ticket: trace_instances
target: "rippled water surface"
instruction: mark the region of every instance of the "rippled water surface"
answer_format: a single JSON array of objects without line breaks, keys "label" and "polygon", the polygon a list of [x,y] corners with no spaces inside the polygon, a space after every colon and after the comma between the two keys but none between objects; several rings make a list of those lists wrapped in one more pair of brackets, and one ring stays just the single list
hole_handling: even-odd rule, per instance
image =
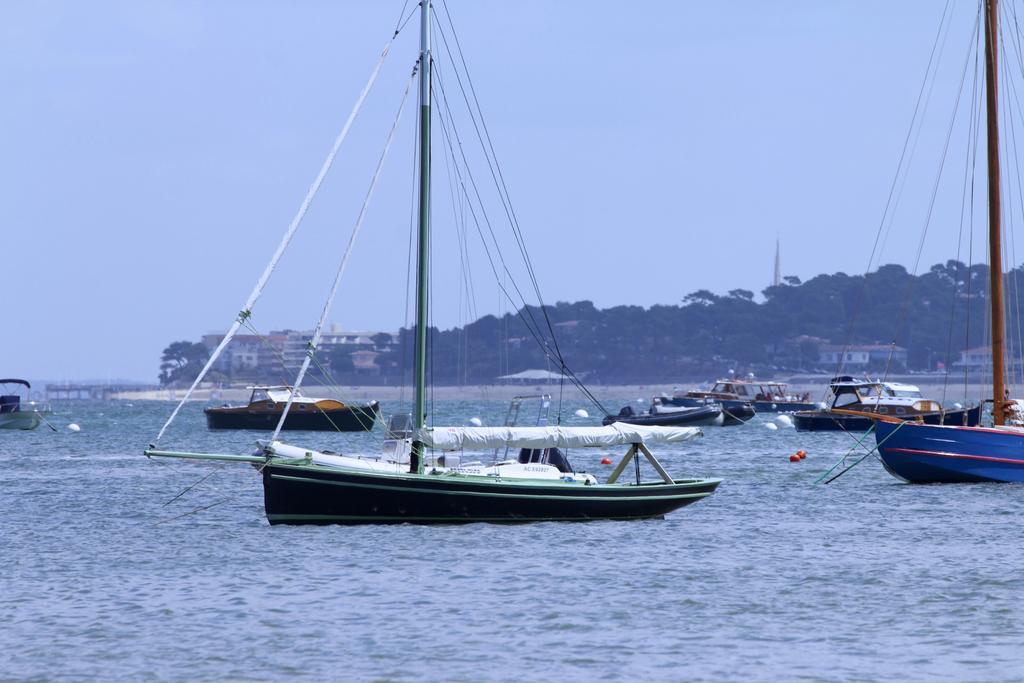
[{"label": "rippled water surface", "polygon": [[[171,408],[165,403],[74,402],[58,405],[57,432],[0,432],[4,476],[0,496],[0,679],[342,680],[346,679],[547,680],[1024,680],[1024,488],[1012,485],[909,486],[895,481],[871,458],[828,487],[813,481],[855,443],[845,434],[806,434],[765,428],[763,416],[743,428],[707,428],[703,439],[657,453],[675,475],[714,475],[726,480],[712,497],[658,521],[428,527],[269,527],[263,515],[261,482],[252,467],[149,460],[140,455]],[[246,453],[257,433],[207,433],[198,405],[188,406],[162,446]],[[438,403],[435,422],[461,423],[477,414],[489,424],[501,422],[507,403]],[[336,450],[377,449],[380,436],[304,434],[292,441]],[[598,453],[570,452],[575,467],[606,474]],[[791,464],[786,457],[801,447],[810,453],[805,462]],[[207,475],[211,475],[172,503],[168,501]],[[63,428],[71,421],[82,425],[79,434]]]}]

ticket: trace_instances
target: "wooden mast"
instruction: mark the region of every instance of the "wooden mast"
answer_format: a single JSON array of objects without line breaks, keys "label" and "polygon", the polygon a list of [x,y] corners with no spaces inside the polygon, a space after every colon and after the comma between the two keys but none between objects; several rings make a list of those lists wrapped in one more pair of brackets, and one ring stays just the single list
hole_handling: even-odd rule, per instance
[{"label": "wooden mast", "polygon": [[998,107],[998,74],[997,27],[998,11],[997,0],[985,0],[985,61],[986,83],[988,181],[989,215],[990,277],[990,290],[992,342],[993,394],[993,421],[995,425],[1004,425],[1005,385],[1004,348],[1005,330],[1001,238],[1001,212]]}]

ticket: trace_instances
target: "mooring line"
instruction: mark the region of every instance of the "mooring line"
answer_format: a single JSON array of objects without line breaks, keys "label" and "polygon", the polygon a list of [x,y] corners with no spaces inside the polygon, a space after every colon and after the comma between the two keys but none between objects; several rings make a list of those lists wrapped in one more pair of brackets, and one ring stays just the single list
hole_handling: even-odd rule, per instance
[{"label": "mooring line", "polygon": [[[898,432],[907,422],[902,420],[898,426],[889,435],[879,442],[864,455],[851,465],[840,472],[823,483],[827,485],[855,467],[861,462],[878,451],[882,445]],[[827,472],[815,482],[819,482],[844,461],[852,452],[852,448],[842,459]],[[861,440],[873,431],[875,426],[874,423]]]},{"label": "mooring line", "polygon": [[211,504],[199,507],[174,517],[154,522],[154,525],[164,524],[163,523],[177,520],[182,518],[214,507],[221,504],[234,500],[237,496],[233,496],[228,498],[222,499]]}]

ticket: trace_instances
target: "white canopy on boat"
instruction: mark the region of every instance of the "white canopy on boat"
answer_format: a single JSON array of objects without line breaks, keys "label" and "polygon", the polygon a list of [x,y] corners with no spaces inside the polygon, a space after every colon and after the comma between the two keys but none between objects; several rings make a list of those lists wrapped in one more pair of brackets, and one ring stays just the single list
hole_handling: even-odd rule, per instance
[{"label": "white canopy on boat", "polygon": [[555,426],[533,427],[428,427],[417,431],[416,439],[428,447],[443,450],[471,450],[497,448],[506,446],[539,449],[543,448],[606,447],[630,444],[641,444],[676,443],[690,440],[703,433],[696,427],[676,427],[642,426],[617,422],[610,425],[598,427],[571,427]]}]

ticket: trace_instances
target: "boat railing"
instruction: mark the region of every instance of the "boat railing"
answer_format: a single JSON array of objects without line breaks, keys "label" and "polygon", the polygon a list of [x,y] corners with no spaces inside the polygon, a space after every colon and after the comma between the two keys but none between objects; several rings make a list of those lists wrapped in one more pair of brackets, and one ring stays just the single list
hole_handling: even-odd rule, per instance
[{"label": "boat railing", "polygon": [[28,401],[26,402],[20,402],[17,407],[15,412],[27,412],[50,413],[52,412],[52,407],[48,401]]}]

